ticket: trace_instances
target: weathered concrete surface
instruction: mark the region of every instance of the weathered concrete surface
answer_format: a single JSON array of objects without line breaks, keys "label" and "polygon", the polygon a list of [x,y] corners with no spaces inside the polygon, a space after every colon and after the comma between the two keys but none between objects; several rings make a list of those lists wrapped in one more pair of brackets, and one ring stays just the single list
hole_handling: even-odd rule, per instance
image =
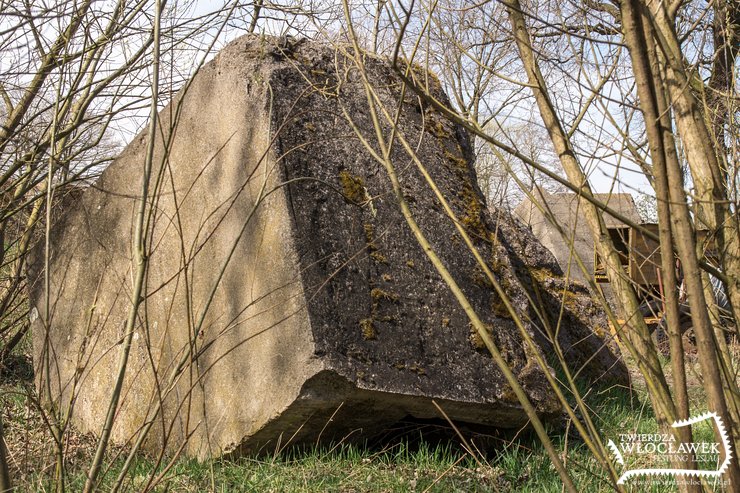
[{"label": "weathered concrete surface", "polygon": [[541,310],[532,310],[529,314],[536,339],[547,354],[554,355],[556,339],[558,348],[573,374],[595,383],[600,381],[625,384],[629,381],[628,370],[621,359],[619,347],[608,331],[609,322],[601,305],[593,299],[585,285],[565,277],[556,258],[529,229],[513,217],[498,211],[494,216],[504,242],[512,253],[520,281]]},{"label": "weathered concrete surface", "polygon": [[[438,416],[431,400],[436,399],[452,419],[491,426],[516,427],[528,421],[509,386],[470,329],[467,319],[414,239],[392,197],[388,177],[354,135],[345,115],[375,144],[364,92],[350,63],[332,49],[317,44],[244,37],[224,49],[162,113],[162,130],[156,143],[155,174],[159,187],[149,228],[149,272],[113,436],[118,443],[132,439],[147,419],[156,419],[146,446],[176,448],[188,437],[186,452],[200,457],[274,449],[278,443],[300,443],[372,432],[408,415],[424,418]],[[146,143],[140,135],[52,230],[51,317],[45,322],[43,283],[39,282],[40,261],[32,268],[35,362],[40,390],[49,382],[55,399],[75,398],[74,423],[83,431],[100,431],[116,372],[134,272],[132,234]],[[470,165],[471,153],[467,135],[408,94],[398,124],[411,143],[418,143],[419,155],[469,231],[523,315],[534,310],[517,275],[527,280],[529,266],[516,246],[533,240],[506,236],[526,233],[516,222],[500,231],[486,211]],[[507,313],[400,145],[392,153],[406,197],[419,223],[479,313],[542,416],[558,415],[560,408]],[[396,108],[400,83],[386,63],[368,57],[369,74],[383,103]],[[171,151],[163,166],[163,139]],[[175,134],[168,129],[174,118],[178,124]],[[624,377],[611,369],[608,378]],[[163,412],[154,417],[160,399]]]},{"label": "weathered concrete surface", "polygon": [[[538,204],[526,197],[514,210],[514,214],[533,232],[536,237],[556,258],[563,272],[569,272],[569,278],[585,285],[594,273],[595,247],[592,234],[582,213],[578,195],[574,193],[550,193],[541,187],[535,195]],[[642,222],[632,196],[627,193],[595,193],[595,198],[634,222],[638,224]],[[614,307],[618,306],[611,285],[607,283],[601,285],[601,289],[607,299]],[[627,227],[624,223],[607,213],[603,215],[607,228]],[[562,235],[543,211],[543,205],[567,235]],[[585,276],[576,259],[578,254],[587,272]],[[573,249],[569,248],[572,241]]]}]

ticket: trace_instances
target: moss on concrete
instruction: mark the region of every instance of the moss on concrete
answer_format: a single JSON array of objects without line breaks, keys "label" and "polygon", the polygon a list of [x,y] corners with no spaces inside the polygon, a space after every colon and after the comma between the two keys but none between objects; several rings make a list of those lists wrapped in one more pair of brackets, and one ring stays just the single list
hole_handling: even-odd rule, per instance
[{"label": "moss on concrete", "polygon": [[396,294],[376,287],[371,290],[371,296],[373,300],[378,301],[382,300],[385,301],[396,302],[399,300],[399,296]]},{"label": "moss on concrete", "polygon": [[359,323],[362,333],[363,339],[368,340],[377,340],[377,332],[375,328],[374,323],[372,318],[364,318]]},{"label": "moss on concrete", "polygon": [[361,177],[353,175],[345,169],[339,172],[339,177],[342,188],[343,194],[346,200],[357,205],[363,205],[369,198],[364,184],[364,180]]}]

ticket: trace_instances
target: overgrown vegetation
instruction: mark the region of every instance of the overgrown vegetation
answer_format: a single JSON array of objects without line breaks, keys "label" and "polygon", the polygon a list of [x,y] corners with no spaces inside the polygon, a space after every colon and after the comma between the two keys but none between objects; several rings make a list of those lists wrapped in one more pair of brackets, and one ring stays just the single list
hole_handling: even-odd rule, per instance
[{"label": "overgrown vegetation", "polygon": [[[320,448],[298,449],[287,448],[279,453],[266,452],[263,456],[230,460],[207,460],[202,462],[182,457],[168,471],[156,466],[153,458],[139,453],[126,478],[122,491],[141,491],[148,487],[153,491],[202,492],[400,492],[507,492],[556,493],[562,490],[562,482],[536,436],[526,430],[502,431],[495,436],[477,434],[464,428],[461,433],[473,449],[471,454],[454,431],[442,420],[427,423],[403,422],[371,443],[326,445]],[[9,463],[19,491],[49,491],[54,489],[54,452],[53,439],[38,410],[32,379],[32,368],[27,354],[17,353],[3,367],[0,399],[7,440],[12,451]],[[644,389],[638,382],[634,388],[602,388],[586,392],[586,399],[605,437],[617,438],[620,433],[656,433],[658,429]],[[561,454],[567,457],[568,468],[586,492],[605,492],[613,490],[596,471],[601,467],[568,422],[549,427],[549,432]],[[68,430],[66,450],[68,489],[78,491],[84,486],[87,464],[94,454],[95,438]],[[110,491],[122,465],[125,449],[117,447],[108,452],[109,468],[105,470],[99,486],[99,491]],[[695,380],[691,387],[692,404],[702,406],[706,398],[699,381]],[[676,486],[667,485],[663,487],[637,488],[627,491],[673,492]],[[711,440],[712,430],[704,430],[704,435],[695,438]],[[153,477],[160,478],[150,485]]]},{"label": "overgrown vegetation", "polygon": [[[659,485],[622,486],[604,441],[627,431],[673,433],[669,423],[709,409],[721,415],[737,451],[740,446],[740,399],[737,342],[740,313],[739,127],[737,62],[740,51],[740,6],[737,1],[600,2],[503,0],[497,3],[454,0],[403,2],[225,2],[205,14],[186,1],[2,2],[0,24],[3,68],[0,78],[0,360],[2,367],[2,432],[9,454],[1,454],[0,487],[33,490],[157,489],[161,491],[318,491],[596,491],[661,489]],[[469,453],[456,444],[431,445],[408,438],[376,447],[340,446],[232,462],[175,460],[170,470],[137,452],[139,443],[123,449],[110,445],[108,434],[117,411],[134,328],[139,325],[153,226],[148,222],[158,203],[164,174],[153,177],[154,149],[158,110],[202,65],[215,48],[238,33],[271,33],[316,37],[335,45],[347,64],[336,77],[364,78],[367,60],[385,58],[403,81],[402,89],[426,117],[432,139],[449,139],[455,124],[474,135],[487,194],[506,204],[513,187],[536,203],[539,185],[578,192],[583,213],[616,292],[616,309],[592,289],[620,333],[634,379],[634,389],[601,389],[581,386],[555,345],[552,363],[562,371],[556,380],[539,360],[567,415],[565,429],[548,427],[532,409],[520,384],[511,376],[492,335],[414,221],[396,172],[416,168],[459,233],[451,241],[464,241],[471,251],[489,236],[474,182],[451,198],[442,196],[410,143],[398,129],[397,106],[385,106],[365,78],[366,118],[372,119],[375,136],[359,135],[393,184],[407,224],[471,322],[471,344],[490,353],[509,383],[505,394],[527,411],[534,431],[506,437],[487,455]],[[35,245],[41,264],[52,254],[45,244],[59,203],[95,178],[125,140],[142,129],[149,122],[149,149],[142,165],[137,217],[132,231],[135,287],[121,296],[132,301],[124,320],[112,321],[125,329],[118,374],[110,394],[99,396],[109,416],[96,437],[78,435],[70,425],[73,405],[40,406],[29,359],[29,318],[49,319],[50,298],[43,313],[32,312],[26,298],[26,266]],[[651,338],[636,291],[623,269],[602,217],[609,207],[593,198],[600,172],[609,190],[636,186],[617,171],[626,167],[643,182],[638,188],[657,198],[650,217],[660,224],[662,303],[671,359],[663,359]],[[497,291],[492,311],[516,325],[527,345],[529,333],[486,261],[479,257],[473,282]],[[363,178],[344,171],[334,178],[348,202],[376,213]],[[378,305],[398,305],[399,293],[377,287],[368,293],[374,311],[356,327],[367,341],[378,337],[374,322]],[[689,293],[695,356],[681,334],[679,294]],[[366,248],[375,265],[387,264],[370,225],[365,225]],[[467,174],[467,152],[445,150],[448,166]],[[722,285],[732,323],[720,319],[718,292],[711,283]],[[736,458],[728,468],[728,491],[740,485],[740,466]],[[706,231],[716,254],[706,255],[695,231]],[[408,158],[394,163],[385,148],[404,148]],[[189,350],[195,351],[205,315],[195,324]],[[290,39],[282,36],[275,43],[289,55]],[[694,438],[710,437],[708,430],[696,427]],[[690,440],[688,429],[674,433],[678,440]],[[450,201],[464,212],[454,218]],[[536,280],[552,273],[534,270]],[[305,129],[320,135],[312,123]],[[680,258],[682,277],[674,266]]]}]

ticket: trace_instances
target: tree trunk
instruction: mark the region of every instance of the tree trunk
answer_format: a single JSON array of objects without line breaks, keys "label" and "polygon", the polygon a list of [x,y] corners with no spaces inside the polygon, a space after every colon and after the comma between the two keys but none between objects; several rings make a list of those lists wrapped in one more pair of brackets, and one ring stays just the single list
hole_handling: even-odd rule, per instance
[{"label": "tree trunk", "polygon": [[[625,332],[627,340],[634,349],[637,363],[647,382],[659,422],[664,426],[675,420],[675,409],[661,365],[651,341],[649,331],[639,311],[639,304],[633,288],[621,265],[620,257],[614,246],[601,213],[590,201],[583,200],[581,206],[597,247],[605,261],[610,282],[614,285],[621,311],[630,322],[630,327]],[[581,187],[581,194],[588,197],[593,196],[587,179],[576,157],[575,153],[547,92],[546,85],[535,58],[520,2],[516,0],[504,0],[504,4],[507,8],[512,29],[523,65],[542,118],[561,164],[570,182]]]}]

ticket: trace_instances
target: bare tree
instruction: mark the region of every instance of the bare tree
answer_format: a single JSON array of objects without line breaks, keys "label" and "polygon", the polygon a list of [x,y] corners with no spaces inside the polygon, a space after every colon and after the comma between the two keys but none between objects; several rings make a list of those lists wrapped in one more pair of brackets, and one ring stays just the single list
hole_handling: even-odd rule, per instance
[{"label": "bare tree", "polygon": [[[522,195],[538,201],[535,184],[578,193],[581,209],[620,300],[617,314],[601,299],[636,368],[643,376],[660,425],[683,441],[691,439],[688,430],[672,431],[669,424],[694,412],[689,401],[675,257],[681,260],[708,406],[722,417],[740,447],[740,394],[737,365],[727,343],[727,334],[740,336],[740,223],[738,217],[739,154],[737,64],[740,34],[740,6],[736,0],[644,2],[506,0],[328,1],[317,0],[228,2],[205,9],[196,2],[82,0],[50,2],[3,2],[0,6],[0,47],[4,73],[0,74],[0,267],[0,362],[15,349],[28,331],[24,268],[36,244],[46,241],[57,213],[54,205],[72,198],[102,170],[126,139],[146,127],[153,146],[159,111],[218,47],[240,33],[319,37],[335,42],[364,78],[363,55],[368,51],[389,57],[405,87],[441,115],[461,125],[475,136],[478,175],[485,193],[494,204],[510,208]],[[640,309],[640,300],[608,232],[602,214],[620,215],[594,197],[601,174],[614,186],[653,188],[659,233],[644,232],[661,244],[664,300],[671,355],[670,370],[665,370]],[[414,166],[426,171],[401,133],[386,137],[381,129],[394,126],[394,112],[378,103],[371,81],[365,79],[366,97],[382,149],[369,149],[388,175],[407,224],[470,319],[512,387],[569,491],[578,489],[569,471],[480,319],[420,231],[400,191],[388,147],[402,145]],[[141,198],[136,219],[134,281],[116,383],[108,398],[107,415],[87,477],[86,492],[99,487],[129,359],[132,331],[141,321],[152,220],[166,166],[154,160],[151,148],[141,170]],[[622,489],[600,433],[569,364],[555,345],[555,356],[566,378],[549,382],[615,491]],[[170,374],[161,384],[115,483],[120,489],[141,445],[162,415],[163,403],[181,375],[189,373],[191,390],[200,384],[198,357],[208,348],[193,338]],[[46,416],[55,444],[57,491],[65,491],[66,433],[75,402],[53,402]],[[428,185],[503,300],[509,299],[427,173]],[[720,280],[729,298],[732,324],[721,321],[709,275]],[[154,486],[175,463],[161,455],[146,487]],[[191,307],[190,333],[199,334],[206,316]],[[4,456],[0,448],[0,490],[11,488]],[[730,490],[740,484],[737,460],[729,468]],[[508,306],[526,342],[535,346],[513,308]],[[638,187],[620,178],[626,167],[641,181]],[[446,90],[451,100],[436,100],[432,86]],[[187,254],[183,253],[183,280],[188,280]],[[706,231],[707,244],[695,232]],[[189,393],[181,403],[191,405]]]},{"label": "bare tree", "polygon": [[[495,155],[508,155],[582,196],[581,207],[620,300],[619,315],[630,323],[621,329],[624,341],[646,382],[660,424],[667,432],[672,421],[689,417],[683,344],[679,324],[678,285],[672,251],[681,259],[707,392],[707,403],[733,431],[735,444],[740,443],[738,412],[737,367],[728,350],[725,333],[737,329],[720,323],[708,274],[723,280],[737,321],[738,230],[735,198],[737,183],[733,126],[738,88],[727,67],[736,67],[737,6],[732,2],[719,2],[707,6],[694,2],[653,3],[633,2],[523,2],[508,0],[500,3],[440,2],[387,6],[388,18],[395,23],[396,40],[394,62],[412,89],[447,117],[463,125],[491,147]],[[641,172],[643,181],[654,188],[658,203],[659,235],[645,232],[661,242],[665,308],[671,349],[672,387],[668,382],[640,309],[638,294],[624,269],[601,216],[610,209],[594,198],[589,168],[594,164],[617,169],[628,164]],[[510,94],[516,94],[535,108],[566,176],[565,180],[516,145],[521,139],[505,139],[486,125],[486,118],[515,115]],[[453,96],[451,105],[435,99],[429,89],[430,77],[409,72],[400,60],[432,69],[442,67],[441,80]],[[696,241],[695,230],[705,230],[717,246],[718,265],[706,257],[707,245]],[[737,463],[732,463],[727,474],[732,485],[740,483]],[[492,40],[514,41],[516,52],[498,46]],[[689,440],[687,430],[676,431],[679,440]],[[512,164],[506,156],[501,160],[511,175]],[[436,57],[427,54],[432,45],[440,48]],[[512,177],[526,192],[527,182]],[[689,467],[686,461],[677,461],[677,467]],[[502,85],[510,90],[502,97]]]}]

